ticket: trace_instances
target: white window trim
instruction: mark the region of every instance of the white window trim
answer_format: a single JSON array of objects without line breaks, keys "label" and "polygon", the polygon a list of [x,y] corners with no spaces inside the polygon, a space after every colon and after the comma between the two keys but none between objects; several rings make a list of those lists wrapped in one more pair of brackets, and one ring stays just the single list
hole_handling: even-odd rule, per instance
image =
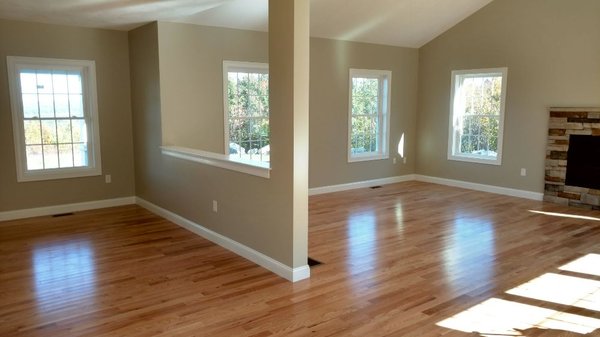
[{"label": "white window trim", "polygon": [[[95,63],[91,60],[78,60],[7,56],[8,75],[11,104],[17,175],[17,181],[22,182],[69,178],[101,175],[101,160],[99,126],[97,108],[97,97]],[[27,159],[25,153],[25,137],[22,124],[24,120],[19,77],[19,69],[23,66],[30,66],[38,69],[59,67],[76,69],[82,71],[82,81],[84,112],[87,127],[89,151],[93,152],[89,156],[87,167],[62,168],[53,169],[27,170]]]},{"label": "white window trim", "polygon": [[[347,128],[348,138],[347,159],[349,163],[356,162],[389,159],[390,118],[391,112],[391,95],[392,71],[386,70],[356,69],[351,68],[349,72],[348,119],[348,130]],[[380,105],[379,110],[382,114],[383,131],[378,140],[382,145],[380,150],[376,153],[370,152],[353,155],[351,151],[352,109],[352,80],[354,77],[373,78],[382,79],[384,82],[380,94],[383,98],[379,103]]]},{"label": "white window trim", "polygon": [[[491,68],[467,70],[455,70],[451,72],[451,83],[450,106],[449,122],[448,145],[448,160],[468,162],[493,165],[501,165],[502,161],[503,136],[505,113],[505,109],[507,82],[507,77],[508,67],[502,67],[500,68]],[[454,130],[455,119],[454,112],[454,107],[455,93],[459,84],[456,80],[460,75],[477,75],[475,77],[490,75],[502,75],[500,114],[499,118],[498,137],[498,144],[497,155],[495,159],[486,156],[465,154],[454,154],[455,135]]]},{"label": "white window trim", "polygon": [[227,94],[228,90],[228,73],[234,71],[241,72],[260,73],[269,74],[269,63],[230,61],[225,60],[223,63],[223,90],[224,124],[224,151],[225,155],[229,155],[229,144],[230,140],[229,129],[229,122],[228,113],[229,109],[228,104],[228,98]]}]

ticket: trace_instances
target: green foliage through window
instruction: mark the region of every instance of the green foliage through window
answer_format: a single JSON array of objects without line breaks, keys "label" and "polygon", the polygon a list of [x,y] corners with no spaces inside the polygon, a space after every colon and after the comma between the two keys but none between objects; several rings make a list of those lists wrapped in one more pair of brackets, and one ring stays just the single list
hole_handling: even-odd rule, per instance
[{"label": "green foliage through window", "polygon": [[268,73],[263,73],[228,71],[227,76],[227,91],[229,146],[229,153],[246,159],[269,162],[270,158],[269,119]]},{"label": "green foliage through window", "polygon": [[389,107],[389,84],[391,73],[388,71],[366,70],[360,70],[350,69],[350,105],[349,154],[350,158],[357,159],[361,158],[368,159],[377,159],[382,157],[386,154],[387,148],[387,126],[389,115],[388,109]]},{"label": "green foliage through window", "polygon": [[480,73],[465,73],[454,74],[455,88],[454,86],[453,108],[453,154],[458,155],[462,154],[470,156],[491,159],[497,159],[499,151],[500,125],[502,116],[503,82],[504,72]]}]

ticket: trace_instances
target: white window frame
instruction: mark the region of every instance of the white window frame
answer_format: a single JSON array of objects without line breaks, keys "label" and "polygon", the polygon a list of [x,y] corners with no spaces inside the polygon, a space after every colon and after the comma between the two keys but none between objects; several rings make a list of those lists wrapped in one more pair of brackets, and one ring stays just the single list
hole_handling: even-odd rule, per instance
[{"label": "white window frame", "polygon": [[[504,124],[507,81],[507,76],[508,68],[503,67],[499,68],[493,68],[466,70],[456,70],[451,72],[451,85],[450,106],[449,123],[448,146],[448,160],[460,161],[477,163],[495,165],[501,165],[502,161],[503,136]],[[499,122],[497,140],[498,144],[496,157],[481,155],[460,153],[460,138],[457,139],[458,134],[459,118],[456,114],[457,109],[455,96],[458,94],[462,83],[462,79],[470,77],[485,77],[488,76],[502,76],[501,93],[501,99],[499,115]]]},{"label": "white window frame", "polygon": [[256,73],[269,74],[269,64],[267,63],[252,62],[232,61],[225,60],[223,63],[223,85],[224,119],[224,151],[225,155],[230,155],[229,148],[230,141],[229,126],[229,118],[228,113],[229,109],[228,98],[228,72],[241,72]]},{"label": "white window frame", "polygon": [[[96,76],[95,67],[95,62],[91,60],[78,60],[7,56],[8,76],[12,115],[14,140],[16,160],[17,178],[19,182],[47,180],[101,175],[101,160],[99,126],[97,108]],[[83,167],[56,168],[50,169],[28,170],[25,144],[23,104],[21,96],[20,69],[76,70],[81,71],[82,77],[83,117],[86,122],[88,140],[88,165]]]},{"label": "white window frame", "polygon": [[[347,150],[348,162],[354,162],[389,159],[389,141],[390,127],[392,71],[386,70],[356,69],[349,70],[348,129],[348,146]],[[377,152],[367,152],[355,154],[352,153],[352,109],[352,82],[353,78],[373,78],[379,80],[379,88],[378,115],[380,128],[377,139]]]}]

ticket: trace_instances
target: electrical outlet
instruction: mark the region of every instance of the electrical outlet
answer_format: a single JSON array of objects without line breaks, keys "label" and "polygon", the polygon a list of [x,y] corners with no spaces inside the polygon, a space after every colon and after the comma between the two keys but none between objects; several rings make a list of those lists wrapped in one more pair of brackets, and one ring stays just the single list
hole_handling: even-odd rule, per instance
[{"label": "electrical outlet", "polygon": [[520,173],[521,176],[526,176],[527,174],[527,172],[526,168],[521,168]]},{"label": "electrical outlet", "polygon": [[214,213],[217,213],[218,211],[218,202],[215,200],[213,200],[212,203],[212,209]]},{"label": "electrical outlet", "polygon": [[106,174],[108,175],[105,175],[105,183],[107,183],[107,184],[112,182],[112,179],[110,174]]},{"label": "electrical outlet", "polygon": [[395,157],[393,157],[393,164],[396,164],[397,162],[397,158]]},{"label": "electrical outlet", "polygon": [[406,164],[407,163],[407,159],[405,156],[403,159],[403,163]]}]

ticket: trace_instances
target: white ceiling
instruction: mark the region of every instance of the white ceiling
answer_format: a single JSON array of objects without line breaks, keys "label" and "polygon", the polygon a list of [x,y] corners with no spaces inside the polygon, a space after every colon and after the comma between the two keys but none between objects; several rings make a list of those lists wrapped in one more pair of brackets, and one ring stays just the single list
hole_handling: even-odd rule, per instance
[{"label": "white ceiling", "polygon": [[[267,29],[268,0],[0,0],[0,18],[18,20],[124,30],[128,30],[152,21],[184,22],[205,25],[264,31]],[[311,36],[410,47],[420,47],[487,4],[493,0],[311,0]]]}]

